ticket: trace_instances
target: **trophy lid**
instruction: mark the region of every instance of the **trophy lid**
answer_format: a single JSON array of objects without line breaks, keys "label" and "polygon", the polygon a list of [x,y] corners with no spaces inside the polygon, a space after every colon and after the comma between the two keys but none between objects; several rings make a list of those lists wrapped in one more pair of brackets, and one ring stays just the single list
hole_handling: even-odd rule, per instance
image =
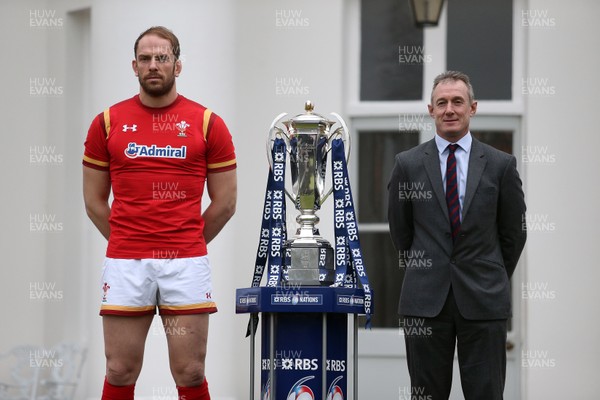
[{"label": "trophy lid", "polygon": [[286,126],[296,127],[299,125],[324,125],[327,129],[336,122],[331,121],[319,114],[313,112],[314,108],[314,103],[308,99],[305,103],[305,114],[299,114],[289,120],[285,122]]}]

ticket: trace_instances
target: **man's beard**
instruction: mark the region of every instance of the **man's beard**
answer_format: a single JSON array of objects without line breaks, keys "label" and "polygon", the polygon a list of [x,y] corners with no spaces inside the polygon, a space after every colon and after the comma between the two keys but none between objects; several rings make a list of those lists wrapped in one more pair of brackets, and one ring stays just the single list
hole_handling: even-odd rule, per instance
[{"label": "man's beard", "polygon": [[145,93],[152,97],[160,97],[168,93],[173,87],[175,83],[175,76],[171,75],[170,77],[166,77],[162,85],[150,85],[146,80],[139,77],[138,78],[140,84]]}]

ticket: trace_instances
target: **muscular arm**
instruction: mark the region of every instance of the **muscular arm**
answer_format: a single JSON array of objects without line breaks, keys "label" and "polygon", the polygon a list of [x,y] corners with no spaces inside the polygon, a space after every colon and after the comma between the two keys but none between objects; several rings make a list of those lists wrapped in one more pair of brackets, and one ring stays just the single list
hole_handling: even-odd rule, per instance
[{"label": "muscular arm", "polygon": [[204,228],[204,237],[207,244],[216,237],[235,212],[237,196],[237,182],[236,169],[228,171],[215,173],[209,173],[207,177],[207,189],[211,202],[204,212],[203,217],[205,223]]},{"label": "muscular arm", "polygon": [[85,206],[87,215],[104,237],[108,240],[110,233],[109,219],[110,211],[110,206],[108,202],[111,189],[109,172],[98,170],[84,166],[83,169],[83,193]]}]

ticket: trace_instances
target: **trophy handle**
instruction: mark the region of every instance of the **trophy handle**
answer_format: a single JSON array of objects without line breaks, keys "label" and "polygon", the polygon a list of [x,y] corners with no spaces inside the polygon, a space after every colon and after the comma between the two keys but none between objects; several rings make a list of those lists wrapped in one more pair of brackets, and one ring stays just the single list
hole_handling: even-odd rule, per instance
[{"label": "trophy handle", "polygon": [[[327,153],[331,152],[331,141],[339,137],[342,139],[345,145],[345,153],[346,163],[348,164],[350,159],[351,145],[351,138],[348,127],[343,119],[339,114],[333,112],[329,114],[335,118],[335,120],[341,125],[328,137],[327,142],[328,146]],[[333,184],[326,193],[319,199],[319,204],[322,205],[327,198],[332,194],[333,190]]]},{"label": "trophy handle", "polygon": [[[268,163],[271,170],[273,169],[273,160],[271,154],[273,143],[276,137],[279,136],[285,140],[286,144],[286,150],[289,154],[291,153],[290,146],[290,139],[286,132],[276,125],[285,117],[289,114],[286,113],[280,113],[272,122],[269,129],[269,133],[267,137],[266,146],[266,151]],[[294,196],[290,194],[288,190],[284,188],[285,193],[290,200],[294,202]]]}]

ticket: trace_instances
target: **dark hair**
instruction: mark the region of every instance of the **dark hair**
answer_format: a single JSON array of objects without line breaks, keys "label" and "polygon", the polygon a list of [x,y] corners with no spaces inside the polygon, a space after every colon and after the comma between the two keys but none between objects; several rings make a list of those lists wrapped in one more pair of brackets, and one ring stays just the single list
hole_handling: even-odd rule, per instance
[{"label": "dark hair", "polygon": [[431,101],[433,101],[433,92],[439,83],[447,81],[460,81],[464,82],[468,90],[469,100],[471,104],[474,100],[474,93],[473,88],[470,82],[470,78],[465,73],[458,71],[446,71],[446,72],[439,74],[434,80],[432,91],[432,97]]},{"label": "dark hair", "polygon": [[135,42],[134,47],[134,55],[137,59],[137,50],[139,42],[144,36],[149,35],[155,35],[162,38],[167,40],[170,42],[173,54],[178,61],[180,54],[180,47],[178,39],[172,31],[162,26],[154,26],[141,33]]}]

